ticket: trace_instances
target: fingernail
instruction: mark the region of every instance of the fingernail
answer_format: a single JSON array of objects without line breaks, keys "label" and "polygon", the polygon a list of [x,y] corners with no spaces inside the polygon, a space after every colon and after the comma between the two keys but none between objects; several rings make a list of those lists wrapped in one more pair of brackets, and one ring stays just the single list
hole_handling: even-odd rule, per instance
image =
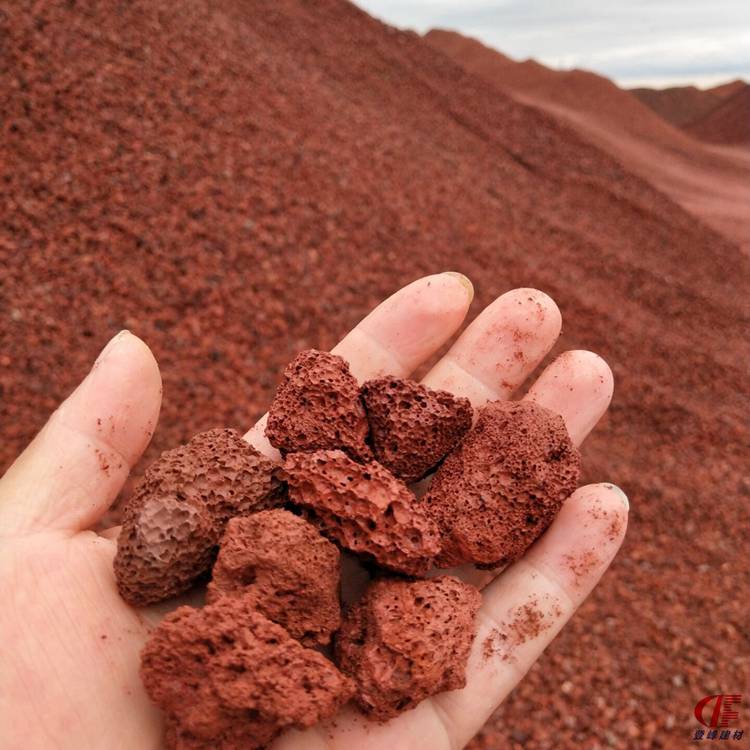
[{"label": "fingernail", "polygon": [[458,272],[448,271],[447,274],[454,277],[464,286],[468,293],[469,299],[470,301],[473,300],[474,294],[474,290],[473,285],[469,278],[463,274]]},{"label": "fingernail", "polygon": [[629,501],[627,496],[622,489],[617,486],[613,484],[609,484],[608,487],[612,490],[617,494],[618,494],[625,508],[625,509],[629,511]]},{"label": "fingernail", "polygon": [[107,343],[98,356],[93,366],[94,368],[106,359],[106,358],[113,350],[130,332],[126,328],[118,333]]}]

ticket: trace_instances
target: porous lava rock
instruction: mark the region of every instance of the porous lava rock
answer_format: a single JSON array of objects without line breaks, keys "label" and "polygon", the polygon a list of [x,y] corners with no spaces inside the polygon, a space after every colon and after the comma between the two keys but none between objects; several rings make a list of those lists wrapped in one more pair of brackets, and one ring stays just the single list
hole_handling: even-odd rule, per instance
[{"label": "porous lava rock", "polygon": [[442,551],[435,564],[448,567],[465,563],[476,563],[481,566],[492,567],[517,559],[549,525],[566,499],[577,488],[580,472],[580,454],[571,441],[562,417],[532,402],[512,402],[496,401],[482,407],[476,424],[456,450],[447,457],[437,472],[423,501],[432,517],[437,520],[442,536]]},{"label": "porous lava rock", "polygon": [[301,352],[285,369],[282,380],[269,410],[266,434],[270,442],[284,454],[331,449],[341,449],[354,458],[362,461],[371,459],[371,452],[365,441],[368,433],[368,425],[357,382],[344,359],[330,353],[312,349]]},{"label": "porous lava rock", "polygon": [[118,589],[125,600],[138,607],[162,600],[186,590],[199,575],[210,568],[216,545],[229,518],[279,505],[283,498],[283,485],[276,475],[278,466],[255,450],[233,429],[214,429],[197,435],[186,444],[163,453],[160,458],[148,467],[143,478],[126,505],[114,565]]},{"label": "porous lava rock", "polygon": [[259,613],[249,599],[226,596],[202,608],[181,607],[167,616],[151,634],[142,654],[141,675],[148,695],[167,714],[167,747],[197,750],[231,750],[263,747],[285,728],[310,726],[334,714],[353,694],[354,686],[330,661],[317,651],[304,647],[282,628]]},{"label": "porous lava rock", "polygon": [[290,454],[285,461],[281,476],[287,481],[290,501],[304,509],[313,523],[343,547],[361,556],[374,559],[378,564],[393,571],[414,575],[423,575],[440,549],[438,528],[405,484],[377,462],[358,464],[340,450]]},{"label": "porous lava rock", "polygon": [[458,689],[465,685],[465,672],[469,651],[474,638],[476,614],[481,604],[481,595],[476,588],[451,576],[442,576],[433,579],[410,581],[395,579],[380,579],[373,582],[362,597],[346,614],[336,641],[335,656],[341,670],[354,678],[357,685],[356,701],[365,713],[376,719],[385,720],[413,707],[426,698],[443,691]]},{"label": "porous lava rock", "polygon": [[469,400],[444,391],[430,389],[415,381],[387,376],[367,381],[362,388],[362,396],[370,428],[371,441],[375,458],[396,476],[406,482],[412,482],[421,478],[453,449],[471,427],[473,411]]},{"label": "porous lava rock", "polygon": [[212,602],[223,596],[244,597],[269,619],[283,626],[290,635],[308,646],[327,644],[340,623],[340,601],[341,563],[339,550],[310,523],[286,510],[274,509],[229,520],[220,544],[220,549],[207,591],[207,601]]}]

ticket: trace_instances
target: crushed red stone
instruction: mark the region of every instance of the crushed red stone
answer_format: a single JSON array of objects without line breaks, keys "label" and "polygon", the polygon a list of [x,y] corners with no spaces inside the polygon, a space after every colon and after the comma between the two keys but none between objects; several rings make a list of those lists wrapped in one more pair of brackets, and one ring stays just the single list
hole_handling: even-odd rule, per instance
[{"label": "crushed red stone", "polygon": [[481,604],[481,595],[476,588],[449,575],[417,581],[378,579],[371,584],[359,602],[352,606],[346,614],[335,643],[335,658],[341,670],[353,677],[357,685],[355,700],[365,713],[373,719],[385,720],[414,707],[428,696],[464,687],[467,658],[474,638],[476,614]]},{"label": "crushed red stone", "polygon": [[311,726],[332,715],[351,697],[354,687],[352,682],[321,654],[298,643],[285,630],[256,611],[252,602],[243,598],[224,597],[200,609],[181,607],[167,616],[151,634],[142,654],[141,675],[148,695],[167,715],[167,747],[171,750],[233,750],[239,747],[250,749],[263,747],[285,728]]},{"label": "crushed red stone", "polygon": [[709,112],[687,125],[685,129],[692,135],[703,140],[714,143],[750,145],[750,84],[746,84],[721,101]]},{"label": "crushed red stone", "polygon": [[284,627],[291,636],[308,646],[327,644],[340,623],[340,606],[339,597],[341,573],[340,553],[336,546],[322,536],[313,525],[285,510],[276,509],[230,519],[220,542],[220,549],[207,590],[207,602],[213,602],[224,596],[243,597],[269,619]]},{"label": "crushed red stone", "polygon": [[256,451],[233,429],[214,429],[197,435],[184,445],[163,453],[160,458],[148,467],[141,481],[125,507],[114,567],[119,592],[131,605],[142,606],[159,601],[187,590],[198,576],[210,568],[216,545],[229,518],[279,505],[283,499],[283,487],[276,475],[277,465]]},{"label": "crushed red stone", "polygon": [[442,538],[442,550],[436,562],[438,566],[447,567],[474,562],[484,567],[495,567],[517,559],[550,524],[566,499],[577,486],[580,473],[580,454],[571,441],[561,417],[531,402],[498,402],[490,402],[480,410],[477,423],[458,448],[448,456],[436,474],[424,500],[427,511],[439,522]]},{"label": "crushed red stone", "polygon": [[269,408],[266,435],[271,443],[284,454],[289,453],[333,449],[342,449],[357,460],[364,461],[373,457],[365,442],[368,432],[368,425],[357,382],[344,359],[339,356],[313,349],[301,352],[285,369],[282,382]]},{"label": "crushed red stone", "polygon": [[[344,1],[268,2],[143,0],[87,3],[17,1],[3,5],[0,122],[0,249],[3,304],[0,319],[0,473],[4,472],[87,371],[104,342],[126,326],[152,347],[164,377],[164,401],[155,438],[122,495],[129,495],[149,460],[215,424],[251,425],[268,407],[278,373],[296,352],[314,344],[328,350],[384,297],[421,275],[452,267],[474,280],[476,294],[469,319],[514,285],[549,291],[565,314],[559,350],[583,347],[598,352],[613,366],[617,388],[611,410],[584,445],[587,481],[617,480],[630,496],[633,512],[623,553],[580,610],[471,746],[475,750],[507,748],[511,731],[527,749],[649,746],[682,747],[689,729],[680,718],[697,697],[749,684],[747,613],[750,582],[730,572],[746,566],[748,523],[727,498],[749,499],[746,359],[750,274],[739,248],[552,117],[502,94],[411,35],[383,25]],[[655,718],[644,720],[643,705],[665,707]],[[565,679],[576,685],[569,697],[558,692]],[[653,597],[655,575],[666,595]]]},{"label": "crushed red stone", "polygon": [[439,463],[460,441],[471,427],[473,411],[469,400],[444,391],[429,389],[416,381],[388,376],[367,381],[362,387],[362,396],[370,428],[374,457],[397,477],[408,483],[419,480]]},{"label": "crushed red stone", "polygon": [[341,451],[319,451],[312,453],[297,453],[288,455],[280,476],[288,482],[289,501],[304,509],[313,523],[343,547],[361,556],[371,558],[384,568],[410,575],[424,575],[439,551],[439,532],[434,522],[426,513],[407,486],[376,462],[358,464]]}]

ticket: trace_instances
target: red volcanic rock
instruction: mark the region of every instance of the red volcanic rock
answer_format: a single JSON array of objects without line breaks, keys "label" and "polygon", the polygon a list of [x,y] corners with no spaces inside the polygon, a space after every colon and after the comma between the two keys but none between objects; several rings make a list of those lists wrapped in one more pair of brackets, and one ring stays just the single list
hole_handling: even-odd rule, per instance
[{"label": "red volcanic rock", "polygon": [[256,611],[252,602],[245,598],[224,597],[200,609],[181,607],[167,616],[151,634],[142,654],[141,675],[148,695],[166,714],[168,723],[167,740],[169,748],[189,748],[196,750],[230,750],[262,747],[284,728],[310,726],[335,713],[352,695],[353,684],[317,651],[306,648],[288,635],[285,630]]},{"label": "red volcanic rock", "polygon": [[475,618],[481,603],[481,595],[475,587],[449,576],[417,581],[380,579],[371,584],[360,601],[348,611],[336,640],[336,659],[342,671],[352,676],[357,684],[356,701],[367,714],[378,719],[387,719],[415,706],[427,697],[444,691],[458,689],[465,685],[465,670],[469,652],[475,633]]},{"label": "red volcanic rock", "polygon": [[311,349],[301,352],[285,369],[282,382],[270,407],[266,432],[269,441],[283,453],[306,452],[331,449],[342,449],[357,460],[368,460],[372,455],[365,441],[369,429],[359,392],[359,385],[351,373],[345,360],[336,355]]},{"label": "red volcanic rock", "polygon": [[277,509],[231,519],[226,527],[207,593],[207,601],[212,602],[223,596],[243,597],[269,619],[284,627],[289,634],[306,645],[327,644],[340,623],[340,608],[339,597],[341,570],[340,553],[335,545],[323,537],[313,525],[285,510]]},{"label": "red volcanic rock", "polygon": [[209,569],[215,547],[229,518],[278,505],[283,495],[283,486],[276,476],[277,465],[256,451],[233,429],[215,429],[197,435],[186,444],[164,453],[148,469],[125,508],[114,567],[118,588],[124,599],[135,606],[143,606],[172,596],[189,588],[197,576]]},{"label": "red volcanic rock", "polygon": [[424,575],[439,550],[439,534],[436,525],[426,514],[406,485],[375,461],[360,465],[340,451],[319,451],[311,454],[299,453],[288,455],[281,476],[288,481],[290,500],[307,511],[311,519],[327,535],[352,552],[374,559],[380,565],[394,571],[412,575]]},{"label": "red volcanic rock", "polygon": [[448,456],[436,474],[424,501],[429,513],[437,520],[441,530],[443,549],[435,564],[446,567],[467,563],[494,566],[518,558],[549,525],[566,499],[577,486],[580,472],[580,454],[571,441],[561,417],[531,402],[498,402],[490,402],[480,410],[477,423],[456,451]]},{"label": "red volcanic rock", "polygon": [[362,388],[362,396],[370,428],[373,452],[377,460],[399,478],[408,483],[421,478],[452,450],[471,427],[473,412],[469,400],[444,391],[432,390],[414,381],[387,376],[365,382]]}]

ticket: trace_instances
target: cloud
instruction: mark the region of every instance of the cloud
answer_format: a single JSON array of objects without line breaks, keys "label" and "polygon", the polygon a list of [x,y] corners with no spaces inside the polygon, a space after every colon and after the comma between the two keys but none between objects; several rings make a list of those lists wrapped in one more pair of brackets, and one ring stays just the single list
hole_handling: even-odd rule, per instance
[{"label": "cloud", "polygon": [[451,28],[473,36],[515,58],[533,57],[553,67],[581,67],[600,72],[624,85],[684,83],[690,81],[709,83],[736,77],[750,78],[750,4],[745,0],[631,0],[624,2],[583,0],[479,0],[360,0],[361,7],[388,22],[422,32],[434,27]]}]

